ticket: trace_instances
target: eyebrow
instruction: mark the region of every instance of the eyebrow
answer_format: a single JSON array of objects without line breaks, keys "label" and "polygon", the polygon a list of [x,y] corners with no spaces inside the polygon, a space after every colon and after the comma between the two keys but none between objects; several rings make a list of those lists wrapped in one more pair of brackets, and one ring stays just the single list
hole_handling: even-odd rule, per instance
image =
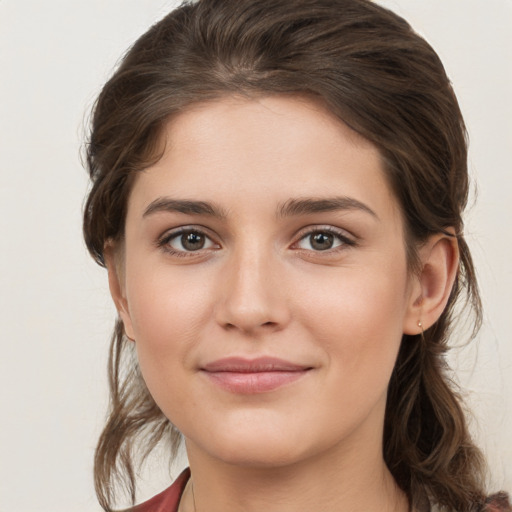
[{"label": "eyebrow", "polygon": [[285,217],[343,210],[347,211],[356,210],[362,211],[367,213],[378,219],[378,215],[367,205],[353,198],[345,196],[338,196],[330,198],[310,198],[290,199],[278,208],[278,216]]},{"label": "eyebrow", "polygon": [[143,218],[158,212],[176,212],[191,215],[204,215],[219,218],[224,218],[228,215],[221,208],[211,203],[203,201],[187,200],[181,200],[164,197],[161,197],[151,202],[145,210],[144,209]]},{"label": "eyebrow", "polygon": [[[310,198],[290,199],[277,208],[277,217],[288,217],[325,212],[359,210],[367,213],[378,219],[377,214],[369,207],[365,204],[353,198],[342,196],[328,198]],[[158,212],[176,212],[191,215],[204,215],[222,219],[227,218],[227,213],[221,208],[215,204],[204,201],[174,199],[166,197],[160,197],[150,203],[143,213],[143,218]]]}]

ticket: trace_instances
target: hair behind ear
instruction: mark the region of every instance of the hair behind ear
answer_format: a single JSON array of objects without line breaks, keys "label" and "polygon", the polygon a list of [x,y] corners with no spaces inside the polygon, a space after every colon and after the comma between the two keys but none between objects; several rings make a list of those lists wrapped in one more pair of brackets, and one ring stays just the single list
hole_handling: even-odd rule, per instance
[{"label": "hair behind ear", "polygon": [[171,449],[170,454],[173,459],[176,455],[181,441],[181,434],[162,413],[149,393],[139,370],[134,343],[126,338],[122,321],[118,318],[111,341],[108,365],[108,373],[110,393],[110,407],[106,423],[99,439],[95,454],[94,464],[95,486],[99,502],[105,511],[112,512],[111,504],[117,500],[115,491],[118,487],[127,492],[133,506],[135,504],[136,486],[136,470],[160,441],[169,440]]},{"label": "hair behind ear", "polygon": [[[438,342],[438,336],[446,330],[442,319],[424,333],[404,336],[396,365],[389,385],[384,436],[385,460],[399,486],[408,491],[413,498],[424,496],[457,512],[475,512],[485,502],[485,494],[482,485],[484,478],[484,462],[481,453],[474,445],[467,429],[465,417],[455,385],[449,379],[445,360],[446,344]],[[412,503],[415,507],[421,503]]]}]

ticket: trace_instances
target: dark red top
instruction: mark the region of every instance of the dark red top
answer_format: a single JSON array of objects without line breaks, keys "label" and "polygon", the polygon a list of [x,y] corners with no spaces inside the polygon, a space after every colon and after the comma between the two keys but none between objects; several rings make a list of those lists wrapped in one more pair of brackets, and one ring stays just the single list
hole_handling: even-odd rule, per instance
[{"label": "dark red top", "polygon": [[487,504],[484,512],[512,512],[512,507],[509,501],[507,493],[502,492],[492,496],[487,500]]},{"label": "dark red top", "polygon": [[179,476],[170,487],[147,501],[131,509],[131,512],[177,512],[182,493],[190,476],[190,469],[186,468]]},{"label": "dark red top", "polygon": [[[185,487],[190,475],[190,469],[186,468],[179,476],[169,488],[145,502],[130,510],[132,512],[177,512],[180,500]],[[500,493],[490,497],[487,502],[484,512],[512,512],[512,509],[505,493]]]}]

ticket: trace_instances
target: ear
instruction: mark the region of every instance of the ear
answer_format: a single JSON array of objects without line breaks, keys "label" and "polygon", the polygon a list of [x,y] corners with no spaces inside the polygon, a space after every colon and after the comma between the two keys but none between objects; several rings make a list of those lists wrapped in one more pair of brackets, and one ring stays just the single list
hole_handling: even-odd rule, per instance
[{"label": "ear", "polygon": [[457,274],[459,263],[459,251],[456,237],[443,234],[436,234],[429,238],[419,251],[421,270],[413,279],[409,305],[404,321],[403,333],[412,335],[418,334],[432,326],[439,319],[445,308],[448,300]]},{"label": "ear", "polygon": [[112,242],[108,242],[105,246],[104,251],[104,256],[108,274],[109,289],[119,315],[123,323],[125,335],[132,341],[135,339],[125,291],[124,274],[124,255],[122,254],[122,248],[116,248]]}]

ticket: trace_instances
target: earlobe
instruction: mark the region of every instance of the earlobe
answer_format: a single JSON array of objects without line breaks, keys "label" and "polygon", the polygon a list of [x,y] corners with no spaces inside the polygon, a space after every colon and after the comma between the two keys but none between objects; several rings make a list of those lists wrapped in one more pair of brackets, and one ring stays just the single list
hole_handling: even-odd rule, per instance
[{"label": "earlobe", "polygon": [[456,237],[443,234],[439,234],[431,237],[420,249],[421,271],[415,278],[410,299],[410,304],[404,322],[404,334],[418,334],[427,329],[437,321],[443,312],[450,296],[457,273],[459,264],[459,256],[458,245]]},{"label": "earlobe", "polygon": [[125,334],[132,341],[135,339],[125,291],[124,280],[124,263],[121,256],[115,252],[118,251],[111,242],[105,245],[104,256],[108,274],[109,289],[116,308],[123,323]]}]

